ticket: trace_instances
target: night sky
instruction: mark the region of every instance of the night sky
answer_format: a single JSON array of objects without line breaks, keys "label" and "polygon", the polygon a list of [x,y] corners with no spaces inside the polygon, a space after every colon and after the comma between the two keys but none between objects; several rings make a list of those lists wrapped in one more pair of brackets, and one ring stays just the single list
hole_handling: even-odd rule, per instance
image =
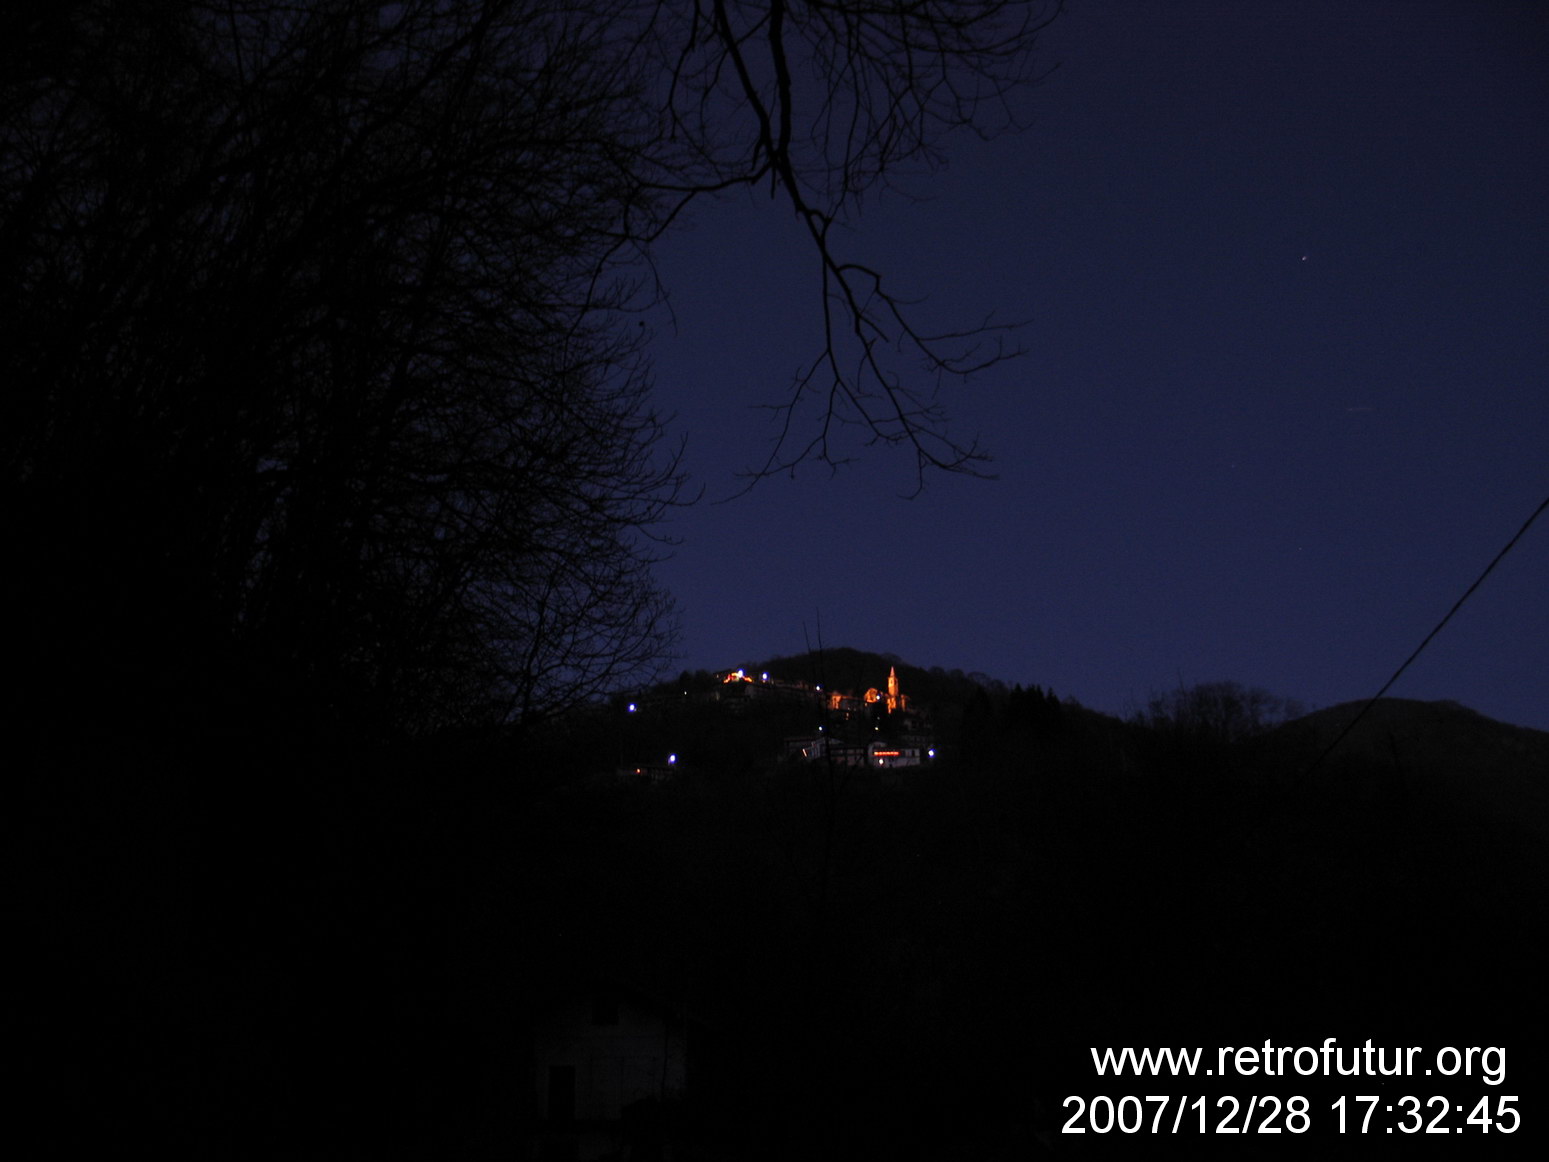
[{"label": "night sky", "polygon": [[[652,319],[658,402],[688,439],[686,466],[707,495],[666,529],[682,542],[657,574],[680,603],[684,634],[675,668],[721,668],[817,645],[846,645],[1047,688],[1120,716],[1176,684],[1230,678],[1320,707],[1374,695],[1549,492],[1549,32],[1537,5],[1408,2],[1142,3],[1073,0],[1041,41],[1046,80],[1022,96],[1025,131],[989,142],[954,140],[947,170],[906,179],[906,196],[873,197],[840,248],[883,268],[929,329],[1025,319],[1022,356],[944,394],[957,434],[983,438],[995,481],[936,475],[915,499],[913,459],[853,441],[856,462],[835,472],[816,464],[720,505],[767,453],[773,428],[755,404],[776,402],[819,343],[817,262],[786,207],[749,194],[704,207],[660,256],[672,310]],[[1505,721],[1549,730],[1549,517],[1542,519],[1390,692],[1393,697],[1451,699]]]}]

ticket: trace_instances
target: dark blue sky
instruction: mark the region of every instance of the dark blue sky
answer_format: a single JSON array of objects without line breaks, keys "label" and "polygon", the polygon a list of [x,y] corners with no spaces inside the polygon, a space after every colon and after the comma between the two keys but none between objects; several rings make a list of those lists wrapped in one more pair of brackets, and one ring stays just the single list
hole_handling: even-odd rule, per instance
[{"label": "dark blue sky", "polygon": [[[1549,38],[1539,6],[1480,3],[1133,3],[1072,0],[1042,41],[1047,81],[1026,93],[1022,134],[953,145],[949,169],[908,183],[929,201],[876,198],[840,245],[885,269],[931,328],[970,325],[988,312],[1025,321],[1025,355],[944,396],[959,433],[980,433],[998,480],[937,477],[912,501],[913,461],[856,444],[857,464],[766,481],[740,500],[684,510],[668,530],[683,542],[658,576],[678,597],[685,630],[680,667],[713,669],[805,649],[821,615],[824,643],[893,652],[911,661],[1043,685],[1116,715],[1177,684],[1231,677],[1320,707],[1373,694],[1549,492]],[[689,438],[687,466],[712,500],[737,490],[734,474],[765,456],[772,429],[755,404],[778,400],[819,340],[816,261],[782,206],[744,196],[705,207],[661,255],[676,325],[657,319],[657,400]],[[1544,517],[1392,691],[1393,696],[1458,700],[1496,718],[1549,730],[1549,517]]]}]

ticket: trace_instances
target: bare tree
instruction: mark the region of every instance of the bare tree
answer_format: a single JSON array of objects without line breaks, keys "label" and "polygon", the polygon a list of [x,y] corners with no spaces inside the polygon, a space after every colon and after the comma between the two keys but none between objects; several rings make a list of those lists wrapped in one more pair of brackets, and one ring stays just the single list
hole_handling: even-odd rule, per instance
[{"label": "bare tree", "polygon": [[1301,704],[1257,687],[1246,687],[1234,680],[1201,683],[1152,696],[1145,710],[1135,715],[1135,722],[1198,742],[1231,743],[1259,734],[1305,713]]},{"label": "bare tree", "polygon": [[305,8],[236,3],[154,7],[81,5],[8,93],[4,246],[12,394],[6,451],[14,511],[26,514],[36,586],[16,607],[38,611],[39,653],[87,641],[138,667],[201,672],[230,655],[244,671],[268,676],[278,697],[426,725],[473,717],[532,715],[649,672],[670,638],[667,600],[650,581],[651,530],[682,483],[648,403],[638,340],[624,319],[633,289],[613,273],[621,221],[644,196],[630,160],[639,84],[607,67],[587,26],[539,6],[322,4]]},{"label": "bare tree", "polygon": [[986,319],[963,329],[929,331],[880,271],[842,255],[833,229],[858,213],[864,195],[900,174],[939,166],[943,138],[963,129],[983,137],[1016,123],[1012,96],[1032,79],[1032,52],[1038,35],[1058,11],[1058,0],[867,0],[834,2],[700,0],[677,9],[662,4],[652,16],[653,46],[671,65],[664,101],[671,139],[687,142],[700,171],[670,190],[687,198],[729,186],[767,186],[794,211],[814,245],[823,311],[823,340],[776,410],[782,421],[778,438],[754,479],[812,460],[833,464],[845,457],[839,429],[853,426],[869,442],[907,447],[915,459],[919,485],[930,470],[981,473],[989,458],[974,438],[965,442],[951,435],[937,392],[945,378],[966,377],[1017,352],[1008,342],[1012,327]]},{"label": "bare tree", "polygon": [[671,639],[670,604],[649,578],[660,517],[683,498],[681,473],[651,409],[639,320],[651,251],[694,199],[767,182],[805,223],[819,260],[826,332],[783,406],[786,426],[763,471],[841,456],[835,429],[855,423],[873,440],[911,447],[920,470],[975,471],[984,456],[946,433],[934,392],[941,375],[968,373],[1005,353],[992,328],[942,336],[922,331],[879,273],[838,254],[831,230],[901,166],[933,163],[942,133],[999,125],[987,112],[1022,81],[1044,8],[1005,0],[850,3],[489,0],[330,0],[299,6],[254,0],[129,4],[92,0],[16,15],[0,82],[0,306],[10,389],[3,404],[6,506],[24,568],[8,580],[37,665],[93,650],[165,679],[228,667],[287,697],[412,725],[533,716],[645,675]]}]

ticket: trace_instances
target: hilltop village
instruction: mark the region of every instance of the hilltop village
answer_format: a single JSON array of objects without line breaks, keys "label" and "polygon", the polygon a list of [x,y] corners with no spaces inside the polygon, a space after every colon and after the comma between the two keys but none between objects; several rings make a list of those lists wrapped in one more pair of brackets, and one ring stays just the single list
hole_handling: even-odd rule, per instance
[{"label": "hilltop village", "polygon": [[871,687],[860,693],[826,690],[820,685],[775,678],[765,671],[753,676],[740,669],[717,673],[718,687],[709,693],[723,705],[733,709],[757,699],[785,699],[805,703],[822,713],[811,733],[786,738],[785,757],[830,761],[843,765],[884,769],[917,766],[935,757],[933,724],[927,710],[910,704],[909,697],[901,691],[896,666],[890,666],[884,688]]},{"label": "hilltop village", "polygon": [[626,722],[639,722],[642,729],[629,731],[650,746],[661,733],[646,728],[646,722],[681,724],[680,739],[670,743],[665,754],[627,756],[619,774],[660,780],[690,761],[691,748],[711,734],[720,737],[722,752],[728,739],[738,739],[760,759],[827,764],[884,771],[928,765],[937,756],[937,728],[932,706],[917,703],[904,691],[896,666],[889,665],[885,677],[876,672],[877,684],[845,689],[780,676],[766,669],[739,668],[684,676],[674,683],[621,699],[617,705]]}]

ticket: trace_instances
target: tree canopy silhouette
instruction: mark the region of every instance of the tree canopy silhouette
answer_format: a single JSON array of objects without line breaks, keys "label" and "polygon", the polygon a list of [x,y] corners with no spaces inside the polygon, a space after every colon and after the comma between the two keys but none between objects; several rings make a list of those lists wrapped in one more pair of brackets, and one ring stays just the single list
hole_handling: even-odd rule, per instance
[{"label": "tree canopy silhouette", "polygon": [[929,335],[873,271],[838,254],[830,230],[902,165],[934,162],[943,132],[994,129],[992,112],[1023,79],[1044,7],[1007,1],[792,3],[493,0],[331,0],[299,6],[256,0],[88,3],[25,9],[0,52],[0,316],[10,389],[3,404],[6,506],[21,567],[8,581],[27,661],[45,682],[62,679],[87,652],[120,665],[119,681],[167,699],[234,672],[265,697],[422,730],[460,721],[524,720],[644,675],[671,639],[670,603],[650,579],[657,523],[683,496],[683,479],[651,403],[638,309],[649,302],[649,255],[691,201],[735,187],[769,186],[805,223],[821,262],[826,334],[782,405],[787,424],[762,471],[838,456],[840,425],[912,449],[920,469],[974,470],[983,454],[947,434],[933,393],[937,376],[968,371],[1004,353],[988,330]]},{"label": "tree canopy silhouette", "polygon": [[1133,721],[1157,731],[1193,741],[1228,744],[1260,734],[1281,723],[1301,716],[1306,711],[1298,701],[1273,694],[1261,688],[1224,680],[1200,683],[1152,695],[1145,709],[1133,716]]}]

